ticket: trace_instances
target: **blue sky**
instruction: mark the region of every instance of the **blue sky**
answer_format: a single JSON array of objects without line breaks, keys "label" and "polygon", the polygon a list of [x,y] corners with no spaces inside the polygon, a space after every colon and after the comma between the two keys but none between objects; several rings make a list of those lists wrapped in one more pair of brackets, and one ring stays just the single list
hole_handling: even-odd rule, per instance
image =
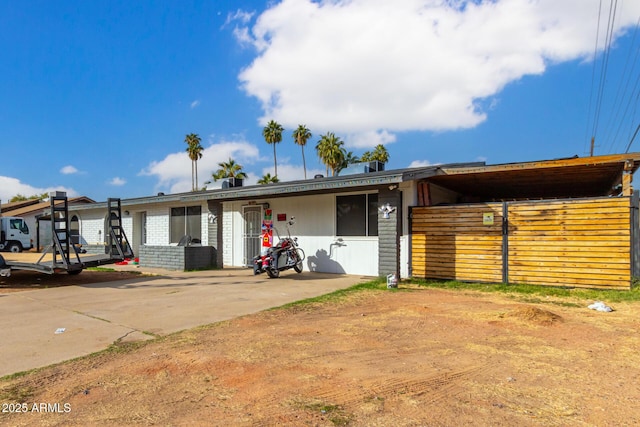
[{"label": "blue sky", "polygon": [[[285,126],[283,141],[276,146],[280,181],[303,179],[301,149],[293,143],[291,132],[302,123],[314,133],[305,150],[308,176],[326,171],[313,149],[322,134],[334,131],[357,156],[383,142],[391,157],[386,169],[454,162],[483,161],[493,164],[589,155],[589,140],[595,131],[597,155],[624,152],[640,121],[639,101],[640,89],[640,1],[617,0],[610,46],[606,43],[610,0],[496,0],[492,1],[434,0],[325,0],[152,1],[0,0],[0,144],[3,162],[0,171],[0,202],[19,194],[27,196],[57,190],[102,201],[109,197],[128,198],[191,190],[191,164],[185,152],[185,134],[200,134],[205,151],[198,165],[200,185],[210,178],[218,163],[232,158],[243,166],[250,184],[273,170],[273,149],[262,139],[261,130],[271,118]],[[629,150],[640,151],[640,135]],[[598,84],[606,67],[602,95]]]}]

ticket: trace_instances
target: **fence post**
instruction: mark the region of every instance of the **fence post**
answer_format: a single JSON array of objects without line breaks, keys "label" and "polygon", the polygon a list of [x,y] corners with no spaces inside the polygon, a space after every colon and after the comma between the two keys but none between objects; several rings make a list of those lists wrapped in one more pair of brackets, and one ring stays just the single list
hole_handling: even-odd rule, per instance
[{"label": "fence post", "polygon": [[502,282],[508,285],[509,281],[509,246],[508,242],[509,238],[509,232],[508,209],[508,202],[503,202],[502,207]]},{"label": "fence post", "polygon": [[640,195],[637,189],[632,194],[630,200],[630,236],[631,240],[630,244],[631,256],[630,262],[631,266],[631,281],[630,286],[633,286],[635,280],[640,274],[640,220],[639,215]]}]

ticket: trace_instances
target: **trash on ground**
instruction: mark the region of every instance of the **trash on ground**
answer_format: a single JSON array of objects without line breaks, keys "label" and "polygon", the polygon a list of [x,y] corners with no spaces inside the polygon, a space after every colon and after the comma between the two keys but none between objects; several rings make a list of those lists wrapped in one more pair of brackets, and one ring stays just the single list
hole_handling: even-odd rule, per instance
[{"label": "trash on ground", "polygon": [[588,306],[588,308],[594,310],[604,312],[611,312],[614,310],[609,306],[607,306],[604,302],[600,301],[597,301],[592,304]]},{"label": "trash on ground", "polygon": [[56,328],[55,334],[61,334],[65,332],[66,330],[66,328],[58,328],[57,330]]}]

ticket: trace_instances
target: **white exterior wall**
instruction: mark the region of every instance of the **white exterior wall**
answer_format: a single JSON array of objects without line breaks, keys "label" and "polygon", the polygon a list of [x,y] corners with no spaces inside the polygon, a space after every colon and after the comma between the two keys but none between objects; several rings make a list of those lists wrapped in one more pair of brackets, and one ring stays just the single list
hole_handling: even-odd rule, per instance
[{"label": "white exterior wall", "polygon": [[223,203],[223,208],[222,219],[223,223],[222,228],[223,261],[223,266],[233,266],[237,265],[241,267],[242,259],[238,260],[238,264],[234,264],[234,255],[233,253],[234,241],[233,237],[234,233],[233,228],[234,220],[233,215],[236,213],[233,210],[233,203]]},{"label": "white exterior wall", "polygon": [[73,215],[77,215],[79,219],[81,242],[82,244],[97,245],[105,244],[104,226],[105,222],[106,211],[87,211],[85,212],[74,212]]},{"label": "white exterior wall", "polygon": [[[170,235],[170,213],[172,207],[185,206],[183,205],[165,205],[151,204],[135,210],[128,208],[123,208],[122,225],[126,236],[133,242],[135,236],[141,232],[140,230],[134,230],[134,218],[141,212],[146,212],[147,245],[153,245],[158,246],[169,245]],[[104,244],[105,240],[104,232],[105,220],[107,213],[107,209],[102,210],[82,211],[74,211],[73,214],[78,216],[80,221],[80,233],[85,244]],[[202,242],[208,241],[208,208],[206,202],[201,205],[202,209],[201,218],[201,232]],[[125,210],[129,211],[129,215],[124,213]],[[189,204],[189,206],[194,206],[198,204]]]},{"label": "white exterior wall", "polygon": [[149,208],[145,210],[147,214],[146,218],[147,220],[147,239],[146,244],[150,246],[158,246],[169,245],[169,240],[170,206],[149,206]]},{"label": "white exterior wall", "polygon": [[133,228],[133,217],[131,216],[123,216],[121,219],[121,224],[125,235],[129,241],[129,244],[132,248]]},{"label": "white exterior wall", "polygon": [[[336,219],[335,194],[323,195],[292,197],[258,201],[258,204],[268,201],[273,212],[274,225],[281,235],[286,235],[285,223],[277,220],[278,214],[286,214],[286,219],[296,216],[296,223],[291,230],[292,236],[297,237],[300,246],[306,253],[305,270],[336,273],[359,274],[373,276],[378,276],[378,237],[344,237],[338,238],[335,234],[336,227],[335,223]],[[224,252],[223,261],[225,266],[242,267],[244,259],[244,244],[243,240],[244,224],[241,206],[249,204],[246,202],[223,203],[223,238]]]}]

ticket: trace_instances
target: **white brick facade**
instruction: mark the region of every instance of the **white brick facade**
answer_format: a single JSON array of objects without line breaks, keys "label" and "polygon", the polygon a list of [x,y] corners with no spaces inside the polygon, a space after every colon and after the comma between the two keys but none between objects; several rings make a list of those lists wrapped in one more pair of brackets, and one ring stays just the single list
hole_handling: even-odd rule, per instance
[{"label": "white brick facade", "polygon": [[170,236],[169,225],[170,221],[170,207],[156,207],[158,206],[146,210],[146,233],[147,245],[156,246],[169,245]]}]

